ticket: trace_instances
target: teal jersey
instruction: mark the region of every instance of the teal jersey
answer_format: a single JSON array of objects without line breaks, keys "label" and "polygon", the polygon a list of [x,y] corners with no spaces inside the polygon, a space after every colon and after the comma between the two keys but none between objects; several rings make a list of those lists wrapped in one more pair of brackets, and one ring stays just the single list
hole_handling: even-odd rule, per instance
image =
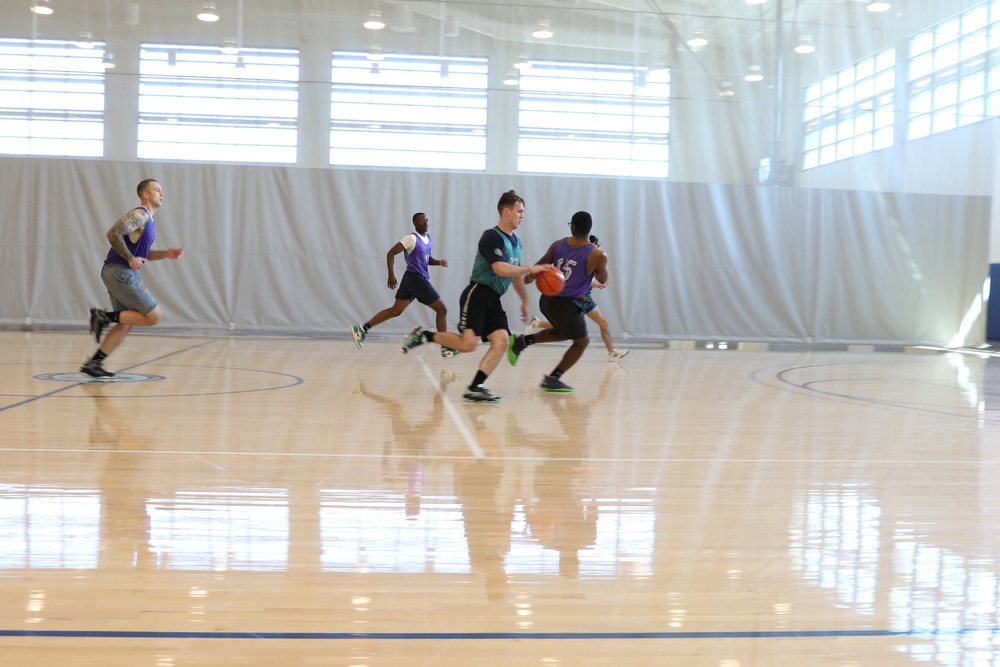
[{"label": "teal jersey", "polygon": [[520,265],[522,246],[514,233],[509,236],[501,231],[497,226],[485,231],[481,237],[472,272],[470,282],[481,284],[489,287],[502,296],[511,285],[513,278],[499,276],[492,269],[492,261],[488,257],[514,265]]}]

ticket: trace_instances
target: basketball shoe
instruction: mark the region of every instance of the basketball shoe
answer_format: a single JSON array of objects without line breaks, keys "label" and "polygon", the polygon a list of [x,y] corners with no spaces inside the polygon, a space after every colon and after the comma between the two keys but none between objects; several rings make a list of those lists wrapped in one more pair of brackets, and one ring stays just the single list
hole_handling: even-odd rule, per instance
[{"label": "basketball shoe", "polygon": [[114,377],[114,373],[108,371],[103,367],[102,362],[91,358],[81,366],[80,371],[94,378],[107,378]]},{"label": "basketball shoe", "polygon": [[524,333],[527,335],[545,328],[541,326],[541,321],[538,317],[533,315],[526,328]]},{"label": "basketball shoe", "polygon": [[460,351],[450,348],[442,346],[440,352],[440,353],[443,358],[453,358],[458,356],[462,354]]},{"label": "basketball shoe", "polygon": [[630,350],[626,349],[613,348],[608,354],[608,358],[609,362],[614,362],[628,355]]},{"label": "basketball shoe", "polygon": [[404,354],[410,350],[421,345],[425,342],[423,335],[423,328],[419,325],[417,325],[408,333],[402,338],[402,350]]},{"label": "basketball shoe", "polygon": [[544,391],[559,393],[569,393],[573,391],[572,387],[567,385],[559,379],[546,375],[543,379],[542,383],[539,385]]},{"label": "basketball shoe", "polygon": [[97,343],[101,343],[101,336],[104,330],[111,322],[103,310],[95,308],[90,309],[89,332],[94,335]]},{"label": "basketball shoe", "polygon": [[474,386],[470,386],[463,396],[464,400],[471,402],[478,402],[493,403],[501,401],[501,397],[491,393],[488,389],[481,385]]},{"label": "basketball shoe", "polygon": [[520,354],[525,349],[524,336],[515,336],[510,333],[508,340],[507,358],[511,366],[516,366]]},{"label": "basketball shoe", "polygon": [[365,338],[367,333],[362,325],[353,325],[352,328],[352,334],[357,347],[359,350],[362,349],[363,342]]}]

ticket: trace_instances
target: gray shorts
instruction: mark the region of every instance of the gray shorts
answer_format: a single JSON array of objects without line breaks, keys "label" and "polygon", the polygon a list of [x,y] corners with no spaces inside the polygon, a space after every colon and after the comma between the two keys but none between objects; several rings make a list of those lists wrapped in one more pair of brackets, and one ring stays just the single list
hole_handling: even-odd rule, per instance
[{"label": "gray shorts", "polygon": [[141,279],[138,272],[128,267],[112,263],[104,265],[101,276],[110,296],[113,310],[134,310],[146,315],[159,305],[156,300],[146,288]]}]

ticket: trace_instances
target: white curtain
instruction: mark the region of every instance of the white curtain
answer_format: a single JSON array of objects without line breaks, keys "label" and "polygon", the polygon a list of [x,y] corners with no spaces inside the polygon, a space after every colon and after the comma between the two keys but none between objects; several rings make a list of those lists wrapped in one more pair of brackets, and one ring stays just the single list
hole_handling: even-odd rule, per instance
[{"label": "white curtain", "polygon": [[[595,296],[615,335],[653,341],[676,339],[895,344],[981,344],[985,335],[982,293],[987,272],[991,202],[989,197],[896,193],[610,179],[352,170],[5,157],[0,160],[0,220],[0,326],[82,327],[89,307],[108,302],[98,273],[108,245],[103,233],[136,202],[135,185],[146,176],[160,180],[167,197],[157,215],[157,247],[182,246],[182,260],[154,262],[142,270],[143,279],[165,309],[161,329],[340,335],[393,302],[386,285],[385,254],[411,228],[411,214],[421,210],[429,215],[435,257],[449,260],[449,268],[431,267],[431,277],[449,309],[449,325],[456,325],[458,296],[468,280],[478,236],[497,221],[496,200],[511,187],[526,198],[526,218],[519,232],[525,243],[525,261],[536,261],[552,241],[568,233],[566,224],[576,210],[589,210],[609,258],[612,284]],[[417,323],[432,324],[432,312],[417,304],[375,331],[400,334]],[[512,290],[505,298],[515,327],[518,301]]]}]

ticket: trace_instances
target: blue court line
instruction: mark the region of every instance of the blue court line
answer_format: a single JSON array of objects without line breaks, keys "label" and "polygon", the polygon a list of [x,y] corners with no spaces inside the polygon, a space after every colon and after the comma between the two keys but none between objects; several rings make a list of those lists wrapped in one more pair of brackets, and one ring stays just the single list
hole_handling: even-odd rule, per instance
[{"label": "blue court line", "polygon": [[0,637],[104,638],[183,639],[231,639],[330,640],[515,640],[533,639],[556,640],[659,639],[761,639],[784,638],[823,638],[963,635],[977,633],[1000,634],[1000,627],[976,628],[889,630],[870,629],[840,630],[716,631],[700,632],[479,632],[409,633],[390,632],[382,633],[340,633],[252,632],[184,632],[140,631],[0,630]]},{"label": "blue court line", "polygon": [[[0,412],[10,410],[42,399],[51,397],[86,383],[89,381],[79,381],[39,395],[33,396],[18,402],[0,407]],[[155,358],[137,363],[119,370],[125,372],[144,365],[154,363],[178,354],[193,350],[203,346],[218,342],[214,340],[204,342],[181,349],[167,353]]]}]

